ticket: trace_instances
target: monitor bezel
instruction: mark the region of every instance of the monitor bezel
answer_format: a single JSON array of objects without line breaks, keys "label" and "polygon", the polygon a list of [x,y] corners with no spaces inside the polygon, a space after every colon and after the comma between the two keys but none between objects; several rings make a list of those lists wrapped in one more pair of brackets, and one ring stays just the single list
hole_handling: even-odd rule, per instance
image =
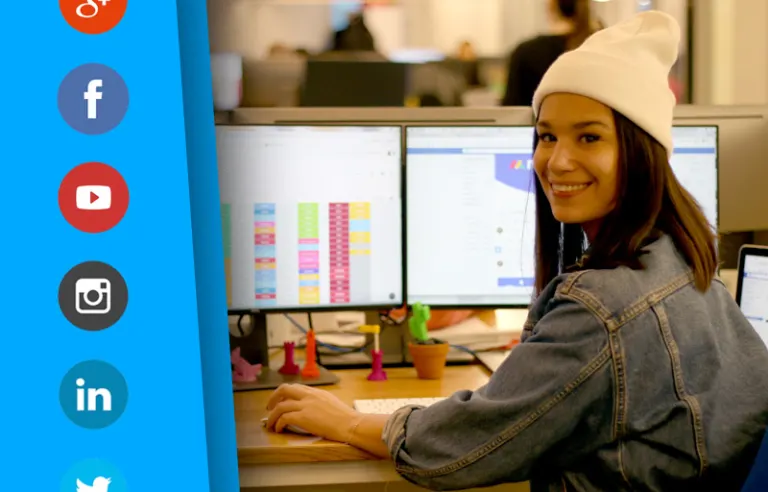
[{"label": "monitor bezel", "polygon": [[325,127],[346,128],[372,127],[379,128],[399,128],[401,150],[399,171],[400,175],[401,227],[401,287],[402,303],[358,304],[347,304],[315,306],[308,305],[287,307],[283,306],[271,307],[239,308],[227,307],[228,315],[244,315],[256,313],[272,314],[356,311],[389,310],[402,308],[407,300],[407,287],[405,261],[406,248],[403,234],[405,214],[405,166],[404,137],[405,131],[403,125],[391,124],[361,123],[360,124],[323,122],[292,123],[288,122],[262,123],[236,123],[230,122],[222,124],[216,124],[214,128],[253,128],[274,127],[307,128]]},{"label": "monitor bezel", "polygon": [[[528,124],[459,124],[447,122],[444,124],[408,124],[404,125],[403,137],[404,145],[403,151],[404,163],[404,178],[407,176],[408,156],[408,129],[413,128],[452,128],[456,129],[483,128],[530,128],[535,130],[535,123]],[[491,303],[487,304],[457,303],[445,304],[425,303],[431,308],[442,310],[484,310],[507,309],[529,309],[535,297],[532,295],[531,299],[527,304],[517,303]],[[404,205],[403,229],[404,244],[408,245],[408,220],[407,187],[407,179],[405,179],[404,198]],[[420,301],[411,301],[408,296],[408,257],[406,248],[404,257],[406,286],[405,287],[406,294],[405,303],[409,308]],[[530,145],[533,151],[533,138]]]},{"label": "monitor bezel", "polygon": [[744,264],[747,256],[755,256],[768,257],[768,246],[752,244],[745,244],[740,247],[739,252],[737,271],[737,281],[735,299],[736,303],[741,307],[741,299],[743,287]]}]

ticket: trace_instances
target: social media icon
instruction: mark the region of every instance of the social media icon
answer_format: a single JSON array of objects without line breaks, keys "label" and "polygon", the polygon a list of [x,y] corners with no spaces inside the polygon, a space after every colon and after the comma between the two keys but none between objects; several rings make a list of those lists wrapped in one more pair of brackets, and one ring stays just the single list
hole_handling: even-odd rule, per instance
[{"label": "social media icon", "polygon": [[61,311],[68,321],[76,327],[86,331],[101,331],[114,325],[122,316],[127,308],[128,298],[127,286],[119,272],[109,265],[96,261],[92,261],[79,264],[70,270],[60,282],[58,297]]},{"label": "social media icon", "polygon": [[112,365],[103,361],[95,360],[89,360],[77,364],[68,371],[61,381],[59,395],[60,404],[65,414],[72,422],[81,427],[91,429],[103,429],[113,424],[124,414],[128,401],[128,387],[123,375]]},{"label": "social media icon", "polygon": [[97,476],[99,477],[94,478],[91,485],[85,483],[78,478],[76,480],[77,492],[108,492],[111,482],[111,478],[101,476]]},{"label": "social media icon", "polygon": [[98,459],[86,459],[75,464],[65,473],[60,482],[60,492],[128,492],[128,488],[126,480],[120,471],[112,464],[104,460]]},{"label": "social media icon", "polygon": [[75,286],[75,303],[76,311],[80,314],[86,315],[103,314],[109,313],[111,306],[111,284],[109,280],[104,278],[97,279],[89,278],[81,278],[76,281]]},{"label": "social media icon", "polygon": [[103,80],[99,79],[93,79],[88,82],[86,91],[84,92],[83,97],[86,101],[87,113],[87,119],[94,120],[98,118],[98,101],[102,100],[103,94],[100,90],[103,86]]},{"label": "social media icon", "polygon": [[109,186],[97,185],[85,185],[76,187],[76,205],[79,210],[108,210],[111,206],[111,189]]},{"label": "social media icon", "polygon": [[83,232],[94,233],[104,232],[116,226],[122,219],[127,211],[129,200],[129,194],[127,185],[121,175],[114,169],[106,164],[98,163],[85,163],[74,168],[63,179],[59,189],[59,207],[64,218],[74,227]]},{"label": "social media icon", "polygon": [[127,0],[59,0],[60,9],[64,18],[71,27],[85,34],[102,34],[112,29],[119,24],[125,14],[127,7]]},{"label": "social media icon", "polygon": [[67,74],[60,85],[58,95],[58,105],[60,113],[69,126],[82,133],[92,135],[102,134],[110,131],[120,124],[128,110],[129,100],[128,88],[120,75],[112,69],[102,64],[92,63],[79,66]]}]

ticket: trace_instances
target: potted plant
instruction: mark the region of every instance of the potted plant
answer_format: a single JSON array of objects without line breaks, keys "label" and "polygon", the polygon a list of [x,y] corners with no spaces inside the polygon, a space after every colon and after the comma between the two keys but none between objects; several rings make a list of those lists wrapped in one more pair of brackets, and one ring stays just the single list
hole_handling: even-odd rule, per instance
[{"label": "potted plant", "polygon": [[419,379],[440,379],[443,375],[450,346],[444,342],[430,337],[428,333],[427,322],[430,318],[430,310],[428,306],[417,303],[412,306],[412,315],[409,321],[409,326],[414,342],[409,342],[409,352],[412,358]]}]

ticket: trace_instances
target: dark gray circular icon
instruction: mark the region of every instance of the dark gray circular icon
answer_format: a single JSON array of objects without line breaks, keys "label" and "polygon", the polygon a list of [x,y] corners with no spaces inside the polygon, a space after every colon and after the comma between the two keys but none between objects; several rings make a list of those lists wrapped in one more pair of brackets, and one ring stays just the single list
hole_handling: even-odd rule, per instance
[{"label": "dark gray circular icon", "polygon": [[109,328],[119,320],[127,307],[128,295],[126,283],[120,273],[111,266],[101,262],[93,261],[79,264],[70,270],[64,277],[60,284],[58,297],[61,311],[64,315],[74,326],[87,331],[99,331]]},{"label": "dark gray circular icon", "polygon": [[91,135],[103,134],[113,129],[120,124],[128,109],[129,99],[128,89],[124,81],[116,71],[102,64],[90,63],[76,68],[70,72],[61,83],[58,93],[58,107],[63,118],[71,127],[80,132]]}]

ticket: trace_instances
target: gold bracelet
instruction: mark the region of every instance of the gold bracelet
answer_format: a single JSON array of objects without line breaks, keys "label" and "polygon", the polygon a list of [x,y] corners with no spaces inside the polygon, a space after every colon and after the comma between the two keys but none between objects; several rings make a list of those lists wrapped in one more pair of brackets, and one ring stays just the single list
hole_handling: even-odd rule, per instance
[{"label": "gold bracelet", "polygon": [[363,420],[363,416],[361,416],[361,417],[351,428],[350,427],[348,440],[344,442],[344,444],[349,445],[351,445],[351,441],[357,428],[362,421]]}]

